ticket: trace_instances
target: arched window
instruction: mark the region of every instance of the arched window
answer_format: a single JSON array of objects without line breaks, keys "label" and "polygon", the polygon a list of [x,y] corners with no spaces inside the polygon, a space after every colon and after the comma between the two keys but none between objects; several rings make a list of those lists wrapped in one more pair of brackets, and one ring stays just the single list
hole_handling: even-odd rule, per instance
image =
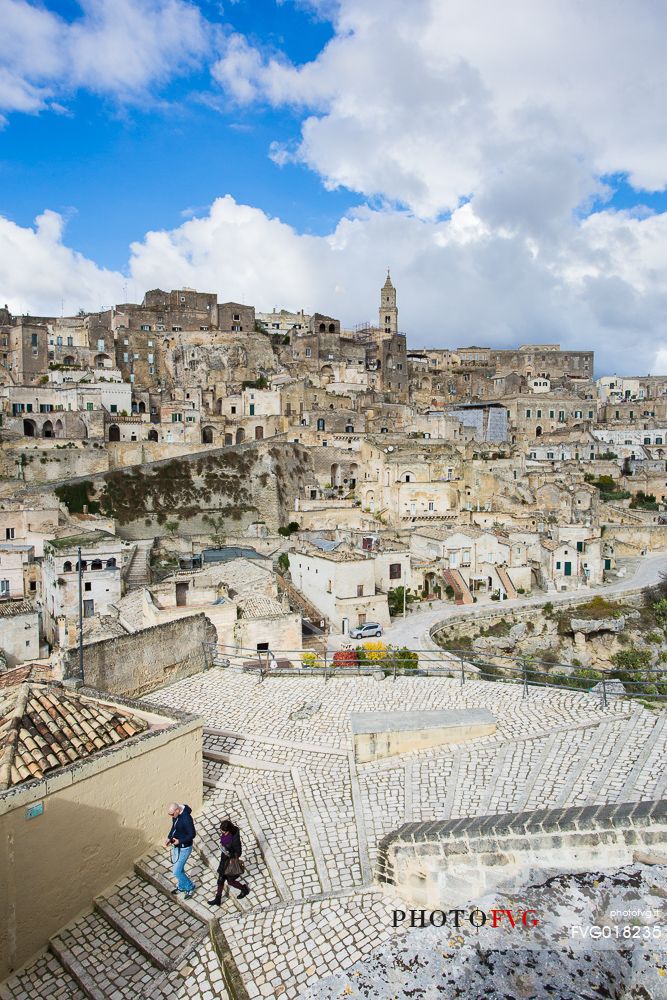
[{"label": "arched window", "polygon": [[324,323],[320,323],[319,326],[319,332],[324,333],[326,330],[325,324]]},{"label": "arched window", "polygon": [[103,567],[101,559],[96,559],[91,562],[91,570],[101,570]]},{"label": "arched window", "polygon": [[72,562],[68,560],[63,565],[63,572],[71,572],[72,570]]},{"label": "arched window", "polygon": [[202,443],[207,444],[213,443],[213,427],[207,426],[202,429]]},{"label": "arched window", "polygon": [[76,563],[76,567],[75,567],[78,572],[79,568],[83,571],[87,570],[87,562],[86,560],[82,560],[80,566],[78,562]]},{"label": "arched window", "polygon": [[120,442],[120,429],[118,425],[113,424],[109,426],[109,431],[108,440],[111,442]]},{"label": "arched window", "polygon": [[330,323],[328,329],[329,333],[334,333],[335,331],[335,325],[334,323]]},{"label": "arched window", "polygon": [[44,438],[50,438],[54,437],[53,425],[51,421],[47,419],[44,423],[42,427],[42,434]]},{"label": "arched window", "polygon": [[116,568],[117,564],[115,557],[112,557],[107,560],[106,567],[108,569]]},{"label": "arched window", "polygon": [[148,433],[148,440],[153,441],[158,441],[158,433],[155,429],[151,429]]}]

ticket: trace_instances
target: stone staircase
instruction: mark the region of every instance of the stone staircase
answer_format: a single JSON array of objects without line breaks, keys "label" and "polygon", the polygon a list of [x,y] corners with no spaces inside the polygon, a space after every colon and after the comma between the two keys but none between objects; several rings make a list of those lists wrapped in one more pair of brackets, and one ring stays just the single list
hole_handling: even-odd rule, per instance
[{"label": "stone staircase", "polygon": [[499,580],[506,593],[506,599],[515,599],[519,596],[517,591],[508,574],[507,569],[503,566],[496,566],[495,570]]},{"label": "stone staircase", "polygon": [[[0,1000],[134,1000],[138,998],[174,1000],[195,995],[244,1000],[243,996],[228,992],[227,985],[233,983],[235,969],[228,970],[219,959],[220,936],[215,919],[217,915],[203,903],[173,895],[164,851],[156,852],[135,865],[135,872],[121,880],[106,894],[95,899],[94,910],[81,916],[64,928],[50,940],[48,950],[0,986]],[[216,881],[205,866],[194,860],[189,868],[192,878],[204,891],[197,894],[199,900],[206,899]],[[221,913],[236,912],[231,902],[225,899]],[[199,992],[191,993],[193,976]]]},{"label": "stone staircase", "polygon": [[127,591],[141,587],[146,586],[150,583],[150,554],[154,544],[154,539],[139,539],[134,542],[134,550],[129,562],[125,569],[124,578]]},{"label": "stone staircase", "polygon": [[453,588],[455,597],[455,603],[458,605],[471,605],[474,603],[472,595],[463,577],[458,569],[445,569],[442,574],[445,583]]},{"label": "stone staircase", "polygon": [[279,594],[284,594],[287,598],[290,608],[294,611],[301,612],[302,616],[314,625],[324,630],[328,630],[328,621],[325,615],[308,600],[302,593],[283,577],[277,573],[276,578]]}]

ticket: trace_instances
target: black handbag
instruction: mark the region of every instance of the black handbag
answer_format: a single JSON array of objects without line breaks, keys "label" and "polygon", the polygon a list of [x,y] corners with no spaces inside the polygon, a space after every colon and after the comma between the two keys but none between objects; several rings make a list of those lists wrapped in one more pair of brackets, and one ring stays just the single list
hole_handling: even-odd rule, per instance
[{"label": "black handbag", "polygon": [[234,878],[235,877],[244,874],[245,870],[245,864],[240,858],[230,857],[225,866],[224,872],[226,876]]}]

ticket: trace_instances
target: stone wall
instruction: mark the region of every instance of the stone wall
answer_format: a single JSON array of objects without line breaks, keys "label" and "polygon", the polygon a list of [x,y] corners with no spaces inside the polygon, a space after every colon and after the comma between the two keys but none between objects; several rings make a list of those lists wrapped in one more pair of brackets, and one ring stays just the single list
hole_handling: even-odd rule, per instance
[{"label": "stone wall", "polygon": [[[143,712],[153,728],[135,739],[49,773],[45,779],[23,783],[0,794],[0,980],[48,944],[49,937],[92,904],[93,897],[131,870],[133,862],[164,839],[169,828],[168,803],[175,799],[199,809],[202,798],[202,721],[175,713],[158,715],[152,706],[132,705],[130,710]],[[42,813],[32,815],[30,806],[42,805]]]},{"label": "stone wall", "polygon": [[[89,644],[84,647],[84,681],[88,686],[117,695],[137,697],[164,685],[207,669],[213,660],[209,643],[216,643],[216,630],[203,613],[157,625],[134,633]],[[63,673],[65,678],[78,677],[78,649],[71,649],[64,654]]]},{"label": "stone wall", "polygon": [[108,471],[109,467],[109,455],[102,444],[97,445],[93,443],[71,445],[52,438],[49,443],[38,444],[27,443],[32,439],[23,438],[21,444],[14,442],[7,442],[0,446],[0,476],[23,481],[28,484],[51,483],[76,477],[86,477]]},{"label": "stone wall", "polygon": [[632,863],[634,850],[662,848],[667,842],[667,800],[663,800],[539,810],[451,820],[405,824],[380,841],[375,877],[377,881],[393,885],[404,900],[413,906],[449,909],[495,889],[515,890],[520,874],[539,868],[553,872],[569,870],[590,871]]}]

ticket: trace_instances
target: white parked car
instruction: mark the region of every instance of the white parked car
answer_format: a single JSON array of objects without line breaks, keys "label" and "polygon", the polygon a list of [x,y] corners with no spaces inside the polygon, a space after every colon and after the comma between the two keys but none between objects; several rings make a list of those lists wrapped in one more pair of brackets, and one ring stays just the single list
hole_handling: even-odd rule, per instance
[{"label": "white parked car", "polygon": [[357,639],[383,636],[383,631],[380,624],[371,622],[367,622],[360,626],[350,629],[349,633],[352,638]]}]

